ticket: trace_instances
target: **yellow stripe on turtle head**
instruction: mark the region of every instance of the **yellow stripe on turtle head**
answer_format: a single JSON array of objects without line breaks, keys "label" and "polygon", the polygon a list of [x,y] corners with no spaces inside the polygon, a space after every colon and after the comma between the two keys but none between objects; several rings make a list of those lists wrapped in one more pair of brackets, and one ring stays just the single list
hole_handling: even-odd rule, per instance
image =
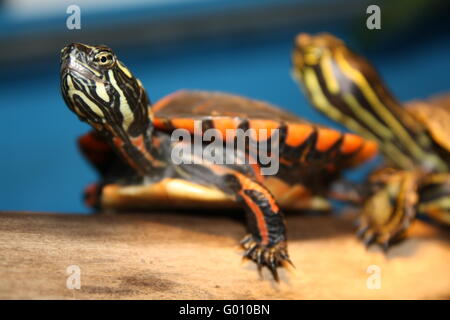
[{"label": "yellow stripe on turtle head", "polygon": [[117,61],[117,65],[122,72],[129,78],[132,78],[133,77],[130,71],[121,61]]},{"label": "yellow stripe on turtle head", "polygon": [[125,131],[128,131],[129,127],[134,120],[134,115],[131,109],[126,96],[125,96],[124,92],[117,83],[115,77],[113,70],[109,70],[109,79],[113,87],[114,87],[116,91],[119,95],[120,103],[120,113],[121,113],[123,117],[122,126]]}]

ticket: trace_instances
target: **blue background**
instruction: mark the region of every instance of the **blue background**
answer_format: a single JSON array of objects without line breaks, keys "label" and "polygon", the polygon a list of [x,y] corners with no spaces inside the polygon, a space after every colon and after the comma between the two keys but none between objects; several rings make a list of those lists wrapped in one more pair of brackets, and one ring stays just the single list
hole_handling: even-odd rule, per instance
[{"label": "blue background", "polygon": [[[290,76],[290,53],[294,36],[299,32],[331,32],[347,40],[350,45],[366,55],[373,61],[396,96],[403,101],[415,98],[424,98],[435,93],[448,90],[450,83],[450,44],[448,32],[431,31],[435,26],[425,27],[405,40],[399,39],[380,49],[375,46],[363,47],[361,42],[355,41],[355,22],[326,23],[278,28],[272,32],[204,38],[193,41],[170,42],[157,48],[144,45],[140,48],[126,46],[114,48],[120,58],[144,84],[153,102],[175,90],[183,88],[226,91],[268,101],[290,110],[306,118],[317,122],[334,125],[311,108]],[[1,149],[0,166],[0,210],[19,210],[73,212],[88,212],[81,200],[81,191],[87,184],[96,180],[96,174],[78,153],[75,141],[77,137],[88,130],[87,126],[77,120],[64,104],[59,91],[59,53],[33,60],[1,65],[0,74],[0,145]],[[17,24],[4,18],[3,23],[9,23],[9,29],[19,33],[40,25],[37,21]],[[359,179],[367,167],[352,175]],[[47,19],[50,27],[54,21]],[[364,28],[364,19],[362,25],[358,28]]]}]

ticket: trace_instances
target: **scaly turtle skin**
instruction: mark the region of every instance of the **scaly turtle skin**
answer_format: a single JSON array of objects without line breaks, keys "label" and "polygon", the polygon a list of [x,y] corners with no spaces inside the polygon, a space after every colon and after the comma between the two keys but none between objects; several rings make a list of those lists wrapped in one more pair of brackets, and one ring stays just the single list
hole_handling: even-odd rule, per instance
[{"label": "scaly turtle skin", "polygon": [[[237,204],[247,211],[250,233],[241,243],[246,250],[244,256],[256,262],[259,268],[267,266],[277,280],[277,268],[290,261],[287,253],[286,230],[281,208],[321,208],[317,198],[327,198],[330,185],[342,169],[356,165],[372,157],[377,151],[376,144],[353,134],[346,134],[310,123],[266,103],[228,94],[197,91],[178,91],[164,98],[152,106],[142,85],[108,47],[71,44],[61,51],[61,91],[66,104],[81,120],[87,122],[95,130],[80,138],[79,143],[82,152],[97,169],[102,178],[100,182],[87,188],[86,201],[99,209],[120,210],[166,207],[190,207],[203,206],[215,208]],[[199,157],[194,148],[199,147],[201,154],[212,147],[215,155],[238,155],[238,160],[244,160],[251,156],[252,143],[241,149],[233,144],[239,129],[249,133],[251,142],[267,142],[272,147],[279,147],[279,170],[272,175],[262,175],[264,166],[259,156],[257,161],[235,161],[222,165],[209,156]],[[219,144],[195,143],[195,138],[204,138],[211,127],[217,132],[233,134],[222,136]],[[191,140],[172,139],[179,129],[183,129]],[[177,158],[173,156],[179,146],[189,147]],[[266,129],[269,135],[263,135],[261,129]]]},{"label": "scaly turtle skin", "polygon": [[443,223],[450,224],[450,130],[448,126],[450,119],[450,96],[443,96],[427,101],[417,101],[402,106],[388,90],[373,66],[363,57],[355,53],[345,46],[344,42],[329,34],[320,34],[315,36],[301,34],[296,37],[292,58],[294,78],[300,83],[312,105],[327,116],[366,138],[377,142],[387,162],[387,166],[375,171],[368,179],[372,189],[367,198],[361,218],[359,233],[367,245],[373,242],[379,243],[386,248],[393,242],[402,238],[417,213],[427,215]]}]

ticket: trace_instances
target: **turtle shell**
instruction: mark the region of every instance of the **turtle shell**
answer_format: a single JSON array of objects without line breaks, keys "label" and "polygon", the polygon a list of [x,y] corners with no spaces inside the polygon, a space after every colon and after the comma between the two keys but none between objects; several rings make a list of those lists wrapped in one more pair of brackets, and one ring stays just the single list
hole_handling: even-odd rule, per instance
[{"label": "turtle shell", "polygon": [[449,128],[450,120],[450,94],[443,94],[427,100],[420,100],[409,102],[406,106],[413,116],[425,126],[436,143],[443,149],[450,153],[450,132]]},{"label": "turtle shell", "polygon": [[[347,160],[344,164],[350,166],[359,164],[369,159],[377,153],[377,145],[354,134],[345,133],[308,122],[290,113],[264,102],[224,93],[196,91],[177,91],[165,97],[153,105],[153,122],[156,129],[169,132],[178,128],[184,128],[195,134],[195,120],[202,120],[203,130],[207,127],[220,130],[226,139],[226,129],[247,128],[271,130],[281,128],[284,132],[284,149],[280,150],[281,161],[288,151],[305,150],[305,146],[310,155],[315,150],[319,153],[327,154],[334,146],[338,146],[337,152],[332,153],[326,158],[331,166],[339,156]],[[123,185],[112,183],[104,186],[100,200],[95,188],[88,188],[85,195],[86,199],[92,199],[91,204],[100,201],[102,209],[123,210],[142,208],[236,208],[236,203],[221,190],[184,180],[170,178],[151,184]],[[330,207],[323,195],[315,195],[310,188],[299,181],[285,179],[275,176],[269,176],[264,179],[264,184],[274,196],[282,207],[288,210],[308,209],[325,210]],[[83,153],[103,176],[105,180],[112,181],[116,180],[114,174],[125,172],[126,167],[102,139],[92,132],[79,139],[80,147]],[[292,170],[287,173],[292,176]],[[344,168],[340,166],[335,169]]]},{"label": "turtle shell", "polygon": [[[336,151],[332,156],[328,157],[328,161],[333,161],[341,156],[347,159],[343,167],[358,165],[372,158],[377,152],[377,146],[375,142],[366,140],[355,134],[346,133],[309,122],[291,113],[265,102],[225,93],[181,90],[173,93],[163,98],[153,105],[154,116],[153,121],[156,128],[160,130],[169,131],[180,128],[188,130],[192,133],[196,133],[195,126],[196,120],[201,120],[202,127],[200,131],[202,133],[205,129],[214,128],[220,131],[224,139],[235,138],[227,134],[226,129],[254,129],[256,133],[261,129],[266,129],[271,136],[273,129],[279,129],[282,139],[281,157],[287,157],[294,150],[305,149],[306,144],[310,144],[314,141],[313,145],[307,149],[318,154],[325,154],[329,151]],[[256,135],[256,141],[260,137]]]}]

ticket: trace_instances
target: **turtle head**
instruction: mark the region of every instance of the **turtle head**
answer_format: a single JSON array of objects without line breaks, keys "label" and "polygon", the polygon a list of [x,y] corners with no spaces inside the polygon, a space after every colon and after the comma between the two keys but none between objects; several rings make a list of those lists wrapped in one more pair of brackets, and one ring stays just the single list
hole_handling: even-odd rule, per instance
[{"label": "turtle head", "polygon": [[[292,56],[293,71],[296,79],[305,81],[305,73],[314,73],[321,88],[324,94],[329,93],[335,95],[353,94],[355,91],[364,89],[363,85],[372,85],[381,90],[380,94],[388,94],[380,77],[373,65],[367,59],[351,50],[344,41],[328,33],[320,33],[315,35],[311,35],[306,33],[300,33],[295,39],[294,48]],[[309,81],[312,85],[311,77],[307,75]]]},{"label": "turtle head", "polygon": [[117,57],[111,49],[103,45],[93,46],[77,43],[73,43],[61,49],[61,68],[60,72],[62,96],[68,107],[83,121],[91,125],[94,129],[105,137],[139,172],[143,173],[147,171],[148,163],[148,152],[151,142],[152,123],[150,118],[149,99],[141,83]]},{"label": "turtle head", "polygon": [[436,168],[442,171],[446,167],[437,155],[433,153],[431,140],[424,127],[413,118],[390,92],[373,65],[364,57],[354,52],[341,40],[327,33],[312,35],[303,33],[296,36],[292,59],[292,66],[293,76],[301,85],[312,106],[331,119],[345,126],[350,130],[361,135],[367,139],[373,140],[379,143],[381,151],[388,160],[400,168],[409,169],[419,166]]},{"label": "turtle head", "polygon": [[149,102],[145,90],[140,82],[117,58],[113,51],[105,46],[92,46],[76,43],[67,46],[61,50],[61,88],[64,99],[69,108],[78,115],[80,119],[90,124],[99,131],[108,133],[113,136],[123,138],[126,134],[134,137],[140,135],[144,129],[149,126],[148,111]]},{"label": "turtle head", "polygon": [[295,48],[292,59],[293,60],[294,68],[299,71],[302,71],[304,67],[310,67],[319,66],[325,59],[329,59],[334,49],[345,47],[344,43],[339,39],[328,33],[321,33],[317,35],[312,35],[305,33],[300,33],[295,40]]}]

